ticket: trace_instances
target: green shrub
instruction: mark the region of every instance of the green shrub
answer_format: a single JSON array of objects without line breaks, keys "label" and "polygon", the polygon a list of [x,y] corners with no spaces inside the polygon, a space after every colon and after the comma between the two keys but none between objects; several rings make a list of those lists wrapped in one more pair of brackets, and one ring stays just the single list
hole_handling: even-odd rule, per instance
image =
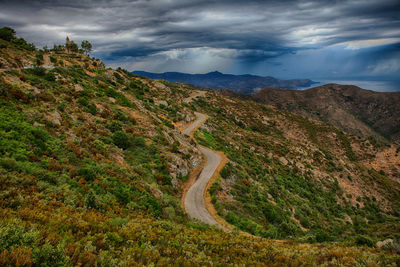
[{"label": "green shrub", "polygon": [[39,247],[34,248],[32,253],[32,257],[36,263],[35,266],[46,267],[69,266],[70,266],[68,257],[67,257],[64,249],[63,246],[59,245],[55,247],[48,243],[47,243],[42,246],[42,247],[37,248]]},{"label": "green shrub", "polygon": [[82,176],[86,181],[92,181],[96,179],[97,177],[96,171],[91,167],[85,167],[83,168],[79,168],[78,170],[78,174]]},{"label": "green shrub", "polygon": [[360,235],[356,237],[355,243],[360,246],[365,245],[369,247],[373,247],[375,243],[374,242],[373,240],[368,237],[361,235]]},{"label": "green shrub", "polygon": [[124,240],[117,232],[108,232],[105,234],[105,238],[106,244],[110,244],[111,246],[120,245],[121,245]]},{"label": "green shrub", "polygon": [[268,202],[263,209],[263,213],[267,221],[272,224],[278,224],[282,222],[283,220],[283,215],[282,217],[283,212],[284,211],[280,208]]},{"label": "green shrub", "polygon": [[21,221],[17,220],[13,220],[3,224],[0,227],[0,250],[10,249],[11,247],[26,246],[31,246],[37,243],[40,239],[40,232],[33,228],[27,231],[25,229]]},{"label": "green shrub", "polygon": [[300,230],[298,226],[293,223],[294,222],[288,221],[290,222],[283,222],[279,225],[278,230],[279,233],[281,237],[295,236],[298,231],[299,233],[299,229]]},{"label": "green shrub", "polygon": [[13,158],[0,158],[0,166],[4,168],[5,170],[10,171],[18,170],[18,168],[17,161]]},{"label": "green shrub", "polygon": [[38,76],[42,76],[41,77],[45,76],[46,72],[46,69],[45,68],[40,66],[37,66],[33,68],[32,67],[31,72],[34,74]]},{"label": "green shrub", "polygon": [[1,28],[0,29],[0,39],[2,39],[6,41],[11,41],[17,37],[15,37],[16,33],[15,30],[9,27],[3,27]]},{"label": "green shrub", "polygon": [[44,76],[44,79],[48,81],[52,82],[56,81],[56,76],[55,78],[54,72],[50,71],[51,72],[47,72]]},{"label": "green shrub", "polygon": [[100,202],[96,194],[93,190],[94,189],[90,189],[88,193],[85,196],[84,201],[85,207],[93,209],[100,209],[101,207]]},{"label": "green shrub", "polygon": [[114,121],[112,122],[107,124],[106,127],[108,129],[112,132],[114,133],[114,132],[118,131],[122,131],[122,126],[120,122],[116,122]]},{"label": "green shrub", "polygon": [[231,174],[232,170],[232,164],[229,162],[228,162],[221,171],[220,173],[221,177],[226,179]]},{"label": "green shrub", "polygon": [[51,56],[49,57],[51,62],[55,64],[56,62],[57,64],[57,58],[53,57],[55,56]]},{"label": "green shrub", "polygon": [[121,183],[117,183],[114,187],[112,191],[112,192],[120,202],[126,205],[127,204],[131,201],[129,190],[129,187]]},{"label": "green shrub", "polygon": [[80,97],[78,100],[78,103],[83,106],[86,107],[89,103],[89,101],[87,97],[85,95],[84,97]]},{"label": "green shrub", "polygon": [[144,192],[140,198],[140,202],[149,210],[154,217],[158,217],[162,214],[161,213],[162,210],[160,205],[158,202],[153,196],[146,192]]},{"label": "green shrub", "polygon": [[113,133],[112,139],[114,144],[120,148],[124,149],[128,149],[131,145],[131,142],[128,136],[125,132],[121,131],[117,131]]},{"label": "green shrub", "polygon": [[316,232],[315,236],[315,240],[320,243],[323,242],[330,241],[331,239],[329,235],[326,231],[320,230]]},{"label": "green shrub", "polygon": [[84,111],[91,113],[92,115],[96,115],[98,110],[97,110],[96,106],[92,103],[88,104],[84,109]]},{"label": "green shrub", "polygon": [[38,65],[38,66],[43,64],[43,54],[40,53],[36,55],[36,65]]}]

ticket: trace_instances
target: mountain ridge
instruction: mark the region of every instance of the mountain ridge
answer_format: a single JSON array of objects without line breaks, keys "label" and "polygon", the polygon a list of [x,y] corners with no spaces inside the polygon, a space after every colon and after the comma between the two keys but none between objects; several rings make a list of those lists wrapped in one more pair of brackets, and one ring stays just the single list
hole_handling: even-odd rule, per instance
[{"label": "mountain ridge", "polygon": [[282,80],[269,76],[260,76],[249,74],[238,75],[230,74],[225,74],[218,71],[209,72],[204,74],[192,74],[177,72],[154,73],[143,71],[134,71],[131,73],[154,79],[163,79],[172,82],[183,82],[192,84],[198,86],[217,90],[222,89],[229,89],[238,93],[250,95],[265,87],[286,88],[291,89],[295,89],[299,87],[306,87],[316,83],[309,79],[300,79]]},{"label": "mountain ridge", "polygon": [[251,96],[251,99],[258,102],[275,106],[281,109],[293,112],[315,119],[326,121],[340,128],[365,137],[372,136],[377,137],[381,136],[393,141],[398,141],[400,138],[400,119],[397,115],[400,111],[400,92],[377,92],[363,89],[353,85],[326,84],[305,90],[279,90],[272,88],[264,88],[255,94]]}]

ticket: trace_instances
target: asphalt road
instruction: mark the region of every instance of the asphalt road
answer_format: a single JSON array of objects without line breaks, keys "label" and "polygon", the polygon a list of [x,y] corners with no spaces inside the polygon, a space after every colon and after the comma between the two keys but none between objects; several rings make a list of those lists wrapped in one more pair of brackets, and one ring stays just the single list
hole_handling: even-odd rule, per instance
[{"label": "asphalt road", "polygon": [[205,156],[206,160],[206,164],[201,172],[199,177],[196,181],[190,188],[186,194],[185,201],[185,209],[188,214],[191,218],[196,218],[202,221],[207,224],[212,225],[219,225],[216,221],[210,214],[206,208],[203,195],[208,181],[212,177],[214,173],[221,161],[221,156],[209,149],[201,146],[200,150]]},{"label": "asphalt road", "polygon": [[[206,208],[204,198],[204,194],[206,186],[208,182],[211,178],[222,160],[220,155],[209,149],[199,145],[200,152],[201,151],[205,157],[206,162],[198,178],[194,183],[189,189],[186,194],[184,201],[185,210],[191,218],[195,218],[207,224],[212,225],[219,225],[215,219],[211,215]],[[197,119],[181,132],[189,136],[202,124],[206,121],[207,117],[206,115],[201,113],[195,112]],[[193,99],[199,96],[204,96],[206,92],[204,91],[199,91],[194,93],[189,97],[182,101],[188,103]]]},{"label": "asphalt road", "polygon": [[198,118],[185,129],[181,132],[186,135],[190,135],[192,131],[196,129],[199,126],[205,121],[207,117],[206,115],[201,113],[195,112],[195,114],[197,117]]}]

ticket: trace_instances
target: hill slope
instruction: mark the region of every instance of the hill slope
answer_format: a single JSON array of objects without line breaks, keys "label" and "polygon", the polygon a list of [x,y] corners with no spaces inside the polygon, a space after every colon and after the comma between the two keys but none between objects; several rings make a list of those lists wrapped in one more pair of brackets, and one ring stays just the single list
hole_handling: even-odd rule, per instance
[{"label": "hill slope", "polygon": [[153,73],[142,71],[134,71],[133,73],[154,79],[161,79],[173,82],[183,82],[206,88],[215,89],[229,89],[235,92],[248,95],[252,94],[265,87],[283,88],[290,89],[295,89],[299,87],[303,87],[310,86],[313,82],[307,79],[280,80],[270,76],[265,77],[247,74],[245,75],[240,75],[224,74],[217,71],[204,74],[190,74],[175,72],[157,73]]},{"label": "hill slope", "polygon": [[400,118],[398,115],[400,112],[400,93],[396,92],[384,93],[365,90],[355,86],[347,85],[328,84],[326,85],[317,87],[302,91],[290,90],[278,90],[271,88],[265,88],[252,96],[252,99],[258,102],[276,106],[277,108],[297,113],[314,119],[318,119],[332,124],[342,129],[364,137],[372,136],[376,137],[380,135],[390,140],[396,141],[400,139]]},{"label": "hill slope", "polygon": [[[211,91],[187,104],[182,101],[192,93],[192,88],[186,85],[155,81],[133,75],[123,70],[106,69],[101,61],[80,54],[26,49],[18,43],[0,40],[0,55],[2,66],[0,73],[0,201],[1,210],[0,231],[0,266],[30,266],[34,265],[61,266],[202,265],[306,265],[337,264],[352,266],[365,264],[385,265],[399,263],[400,258],[389,249],[374,248],[375,241],[396,237],[399,231],[398,174],[385,170],[397,166],[385,160],[386,152],[395,148],[391,145],[381,146],[339,131],[331,126],[308,120],[300,116],[257,104],[221,96]],[[237,228],[259,236],[242,235],[237,232],[229,233],[188,218],[181,206],[181,199],[188,177],[203,161],[196,143],[181,134],[179,128],[195,119],[195,110],[211,116],[195,135],[199,143],[224,152],[231,160],[211,190],[212,201],[220,215]],[[26,69],[22,67],[44,63],[52,65],[47,69],[36,67]],[[264,237],[291,239],[279,242]],[[376,163],[377,159],[386,161],[386,167]],[[347,242],[325,243],[330,240]],[[320,142],[329,145],[324,150]]]}]

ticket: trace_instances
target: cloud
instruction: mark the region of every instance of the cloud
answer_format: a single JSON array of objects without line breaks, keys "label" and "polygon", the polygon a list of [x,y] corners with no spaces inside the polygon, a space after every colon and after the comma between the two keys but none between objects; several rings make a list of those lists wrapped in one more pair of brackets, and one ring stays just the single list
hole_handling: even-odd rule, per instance
[{"label": "cloud", "polygon": [[[352,54],[351,58],[355,61],[350,64],[346,58],[346,48],[367,51],[370,46],[386,47],[387,44],[397,43],[400,37],[400,5],[398,0],[362,0],[342,1],[320,0],[277,0],[272,1],[250,0],[220,1],[204,0],[133,0],[129,1],[117,0],[72,0],[68,1],[54,0],[41,1],[37,0],[16,1],[2,0],[0,4],[0,25],[7,25],[15,28],[19,35],[40,46],[64,42],[66,35],[78,42],[85,39],[92,41],[95,50],[94,55],[103,59],[112,66],[122,65],[129,68],[165,71],[181,69],[189,69],[194,72],[213,70],[218,67],[220,71],[253,72],[266,74],[270,72],[287,74],[287,70],[293,69],[283,59],[302,66],[297,68],[293,75],[302,69],[310,69],[309,62],[302,56],[306,54],[313,58],[315,64],[327,74],[332,71],[328,63],[320,61],[331,57],[332,53],[342,60],[342,64],[356,66],[365,61],[366,53]],[[393,74],[399,74],[395,63],[388,63],[391,67],[385,68]],[[383,60],[376,67],[369,70],[384,69]],[[392,55],[397,56],[398,52],[391,50]],[[313,53],[318,54],[320,59],[313,57]],[[380,57],[374,54],[374,58]]]}]

